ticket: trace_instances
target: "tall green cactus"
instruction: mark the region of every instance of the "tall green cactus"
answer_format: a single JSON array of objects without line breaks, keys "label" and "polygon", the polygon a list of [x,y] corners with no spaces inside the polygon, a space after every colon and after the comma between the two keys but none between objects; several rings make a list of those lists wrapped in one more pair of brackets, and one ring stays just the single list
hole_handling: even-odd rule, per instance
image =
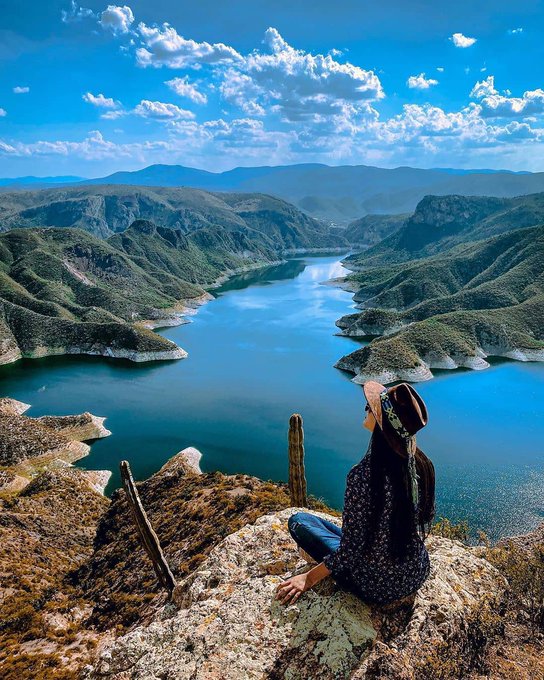
[{"label": "tall green cactus", "polygon": [[303,421],[300,414],[294,414],[290,417],[288,439],[289,449],[289,486],[291,505],[294,507],[307,507],[307,491],[304,464],[304,442]]}]

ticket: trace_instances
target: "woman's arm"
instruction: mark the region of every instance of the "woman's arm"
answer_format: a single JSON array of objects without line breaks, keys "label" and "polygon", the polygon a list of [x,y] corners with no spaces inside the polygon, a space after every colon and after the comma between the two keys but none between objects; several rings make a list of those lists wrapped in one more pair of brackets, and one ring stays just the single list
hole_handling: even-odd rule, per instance
[{"label": "woman's arm", "polygon": [[331,573],[322,561],[321,563],[317,565],[307,572],[293,576],[279,584],[276,590],[276,599],[278,599],[284,604],[295,602],[303,592],[305,592],[313,587],[320,581]]},{"label": "woman's arm", "polygon": [[357,553],[357,547],[364,544],[368,529],[370,518],[369,458],[365,457],[358,465],[353,468],[348,475],[344,500],[344,507],[342,515],[342,535],[338,550],[325,556],[323,562],[330,572],[333,578],[341,580],[345,569],[349,570],[350,565]]}]

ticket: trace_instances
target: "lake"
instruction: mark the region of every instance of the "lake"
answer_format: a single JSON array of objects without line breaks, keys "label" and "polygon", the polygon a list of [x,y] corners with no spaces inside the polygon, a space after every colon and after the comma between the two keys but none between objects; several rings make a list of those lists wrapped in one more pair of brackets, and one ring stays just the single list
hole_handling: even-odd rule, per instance
[{"label": "lake", "polygon": [[[114,470],[108,491],[118,486],[118,462],[127,458],[137,479],[147,478],[175,453],[191,444],[202,451],[202,470],[252,474],[267,479],[287,481],[287,428],[290,414],[300,412],[304,418],[308,491],[341,509],[347,473],[366,451],[369,433],[361,427],[365,406],[361,387],[350,382],[350,376],[332,367],[336,359],[362,345],[357,340],[336,336],[335,320],[354,309],[350,293],[319,283],[346,273],[338,256],[304,257],[235,277],[214,292],[217,298],[200,308],[191,323],[160,332],[190,352],[187,360],[139,364],[95,357],[49,357],[0,367],[0,393],[31,404],[30,416],[87,412],[107,417],[106,425],[114,434],[93,444],[91,454],[79,463],[85,468]],[[432,458],[437,470],[437,514],[468,521],[472,528],[485,530],[492,538],[531,530],[544,516],[544,364],[498,360],[486,371],[437,371],[435,380],[414,385],[428,404],[430,423],[418,436],[418,445]]]}]

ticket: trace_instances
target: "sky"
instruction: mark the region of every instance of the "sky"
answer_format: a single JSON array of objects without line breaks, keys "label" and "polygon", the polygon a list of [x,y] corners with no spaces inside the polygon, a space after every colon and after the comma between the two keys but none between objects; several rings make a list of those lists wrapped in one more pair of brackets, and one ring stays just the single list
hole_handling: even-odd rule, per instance
[{"label": "sky", "polygon": [[485,168],[544,171],[544,1],[462,0],[455,2],[412,0],[250,0],[134,0],[118,5],[96,0],[0,0],[0,177],[74,175],[97,178],[118,170],[135,170],[154,163],[179,164],[217,171],[243,166],[320,162],[331,165],[360,164],[382,166]]}]

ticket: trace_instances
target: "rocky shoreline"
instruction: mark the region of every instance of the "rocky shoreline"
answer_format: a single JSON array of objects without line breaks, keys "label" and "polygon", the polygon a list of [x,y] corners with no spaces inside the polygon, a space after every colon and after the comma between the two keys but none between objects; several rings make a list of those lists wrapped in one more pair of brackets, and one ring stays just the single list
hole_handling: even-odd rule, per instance
[{"label": "rocky shoreline", "polygon": [[[375,380],[385,384],[397,381],[421,382],[433,379],[432,369],[451,370],[466,368],[473,370],[483,370],[490,367],[488,357],[499,357],[524,362],[544,362],[544,348],[539,348],[533,333],[529,328],[522,339],[528,346],[508,344],[507,339],[520,339],[520,333],[514,329],[515,321],[510,330],[500,317],[495,318],[496,310],[490,310],[488,323],[477,319],[478,310],[465,312],[463,333],[457,331],[454,320],[449,321],[447,313],[427,320],[410,320],[408,313],[392,309],[366,307],[359,313],[348,314],[337,320],[338,335],[369,340],[368,344],[341,358],[335,363],[335,367],[353,374],[352,382],[360,385],[367,380]],[[532,323],[538,325],[537,319],[542,307],[538,302],[534,302],[534,312],[529,308],[530,300],[527,305]],[[352,292],[351,282],[346,285],[336,280],[337,285]],[[432,332],[436,337],[432,342],[428,337]]]},{"label": "rocky shoreline", "polygon": [[[0,465],[6,486],[0,480],[0,492],[8,490],[13,486],[14,477],[20,491],[45,469],[73,468],[73,463],[87,456],[91,447],[86,442],[109,436],[111,432],[104,426],[105,417],[99,417],[87,412],[80,415],[68,416],[45,416],[34,418],[24,415],[32,406],[9,398],[0,398]],[[78,469],[78,473],[84,475],[93,486],[103,494],[111,475],[110,470],[88,471]]]},{"label": "rocky shoreline", "polygon": [[[490,363],[485,360],[489,357],[501,357],[523,362],[539,362],[544,361],[544,350],[533,350],[525,348],[498,348],[493,346],[484,348],[477,346],[475,355],[443,355],[439,356],[431,354],[419,356],[420,364],[414,367],[398,368],[378,368],[371,370],[366,370],[362,367],[362,363],[357,356],[357,351],[338,360],[334,365],[337,368],[355,374],[351,381],[357,384],[362,384],[368,380],[372,380],[386,384],[398,381],[421,382],[431,380],[434,376],[431,369],[452,370],[459,368],[468,368],[472,370],[484,370],[490,367]],[[352,337],[364,337],[364,334],[357,335],[343,334]],[[389,332],[394,333],[395,329]]]}]

